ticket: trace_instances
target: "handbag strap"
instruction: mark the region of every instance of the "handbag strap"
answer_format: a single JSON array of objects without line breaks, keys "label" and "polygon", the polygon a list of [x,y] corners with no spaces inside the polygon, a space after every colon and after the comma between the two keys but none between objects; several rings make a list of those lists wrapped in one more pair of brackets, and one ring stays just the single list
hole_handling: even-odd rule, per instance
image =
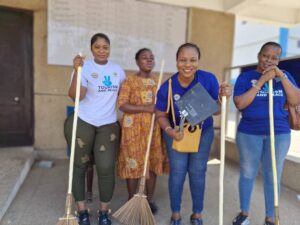
[{"label": "handbag strap", "polygon": [[167,109],[166,113],[169,113],[171,107],[171,110],[172,118],[174,125],[175,128],[176,124],[176,120],[174,110],[173,100],[172,93],[172,80],[171,77],[168,81],[168,102]]}]

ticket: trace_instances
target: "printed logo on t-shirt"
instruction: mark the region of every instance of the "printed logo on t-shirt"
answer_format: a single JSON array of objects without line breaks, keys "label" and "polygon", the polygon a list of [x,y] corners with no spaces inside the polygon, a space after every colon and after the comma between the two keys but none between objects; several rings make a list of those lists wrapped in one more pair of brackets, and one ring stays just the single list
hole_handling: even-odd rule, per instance
[{"label": "printed logo on t-shirt", "polygon": [[261,89],[263,92],[267,94],[268,92],[269,94],[269,87],[268,83],[265,83]]},{"label": "printed logo on t-shirt", "polygon": [[[261,89],[257,94],[257,96],[262,97],[267,97],[269,92],[269,87],[268,83],[265,83]],[[283,96],[283,90],[279,89],[277,90],[273,90],[273,96]],[[257,80],[251,80],[252,85],[256,84],[257,82]]]},{"label": "printed logo on t-shirt", "polygon": [[94,72],[90,75],[94,78],[97,79],[99,75],[95,72]]},{"label": "printed logo on t-shirt", "polygon": [[112,84],[111,79],[110,81],[110,76],[104,76],[104,80],[102,82],[106,87],[110,87]]},{"label": "printed logo on t-shirt", "polygon": [[174,100],[177,101],[180,99],[180,95],[179,94],[175,94],[174,96]]},{"label": "printed logo on t-shirt", "polygon": [[113,85],[111,79],[112,78],[108,75],[103,77],[105,78],[102,81],[102,83],[105,85],[98,86],[98,92],[106,92],[106,91],[110,92],[114,92],[118,91],[118,85]]}]

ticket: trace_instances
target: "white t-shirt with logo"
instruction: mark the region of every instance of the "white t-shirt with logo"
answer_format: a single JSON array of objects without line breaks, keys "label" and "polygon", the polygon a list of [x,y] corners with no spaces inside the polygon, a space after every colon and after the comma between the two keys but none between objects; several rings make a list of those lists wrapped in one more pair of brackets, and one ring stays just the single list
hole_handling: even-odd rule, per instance
[{"label": "white t-shirt with logo", "polygon": [[80,101],[78,110],[78,114],[79,118],[88,123],[95,126],[101,126],[107,124],[113,123],[117,121],[116,103],[120,86],[122,82],[125,78],[125,74],[122,68],[118,65],[110,61],[104,65],[100,65],[94,62],[94,60],[86,60],[82,69],[82,78],[81,82],[82,86],[86,87],[87,91],[85,97]]}]

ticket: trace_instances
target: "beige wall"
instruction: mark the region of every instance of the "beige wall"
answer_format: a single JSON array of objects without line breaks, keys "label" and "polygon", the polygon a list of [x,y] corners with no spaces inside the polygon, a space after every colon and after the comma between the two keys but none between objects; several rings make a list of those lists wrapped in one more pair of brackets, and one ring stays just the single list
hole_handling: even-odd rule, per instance
[{"label": "beige wall", "polygon": [[47,17],[46,8],[43,9],[34,13],[34,93],[35,131],[34,147],[37,149],[41,149],[45,150],[50,149],[65,149],[66,145],[63,134],[63,123],[66,113],[66,105],[72,105],[72,101],[67,96],[67,89],[69,82],[71,67],[61,66],[53,66],[47,64]]},{"label": "beige wall", "polygon": [[[33,0],[29,1],[15,0],[0,0],[0,6],[5,6],[15,8],[30,10],[34,12],[33,36],[34,50],[34,116],[35,134],[34,147],[40,151],[47,152],[54,152],[54,154],[65,154],[66,145],[63,134],[63,122],[66,116],[66,106],[72,104],[67,95],[67,88],[69,84],[69,77],[72,68],[67,66],[59,66],[47,65],[47,0]],[[232,45],[233,41],[234,17],[226,14],[206,10],[190,9],[188,40],[197,43],[200,47],[202,51],[201,67],[216,74],[220,81],[222,76],[224,68],[231,66]]]},{"label": "beige wall", "polygon": [[[188,35],[187,40],[195,43],[200,47],[201,53],[200,68],[212,72],[218,77],[219,83],[223,82],[224,69],[231,67],[232,60],[233,50],[235,19],[234,15],[227,14],[209,10],[197,9],[191,9],[189,12],[189,16]],[[218,116],[214,118],[215,120],[215,127],[219,127],[220,121],[220,116]]]},{"label": "beige wall", "polygon": [[208,10],[196,9],[191,9],[189,15],[188,35],[187,40],[196,43],[200,48],[201,52],[201,56],[200,67],[205,70],[212,71],[218,78],[221,82],[225,68],[231,67],[233,51],[234,32],[235,18],[233,15],[212,11]]}]

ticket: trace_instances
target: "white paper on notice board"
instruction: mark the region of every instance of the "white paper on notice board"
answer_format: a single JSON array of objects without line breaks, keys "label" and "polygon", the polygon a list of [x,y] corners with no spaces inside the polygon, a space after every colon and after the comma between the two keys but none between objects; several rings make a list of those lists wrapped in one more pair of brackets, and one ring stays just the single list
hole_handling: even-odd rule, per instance
[{"label": "white paper on notice board", "polygon": [[110,60],[120,64],[124,69],[131,70],[136,70],[137,68],[134,57],[138,49],[145,47],[149,48],[153,51],[156,61],[155,71],[159,71],[160,63],[161,59],[165,58],[165,72],[176,72],[176,52],[178,47],[186,41],[187,9],[184,8],[132,0],[48,0],[48,64],[57,65],[72,65],[73,58],[78,52],[82,52],[89,57],[91,57],[90,48],[90,39],[93,34],[100,32],[107,34],[111,41],[111,53]]}]

